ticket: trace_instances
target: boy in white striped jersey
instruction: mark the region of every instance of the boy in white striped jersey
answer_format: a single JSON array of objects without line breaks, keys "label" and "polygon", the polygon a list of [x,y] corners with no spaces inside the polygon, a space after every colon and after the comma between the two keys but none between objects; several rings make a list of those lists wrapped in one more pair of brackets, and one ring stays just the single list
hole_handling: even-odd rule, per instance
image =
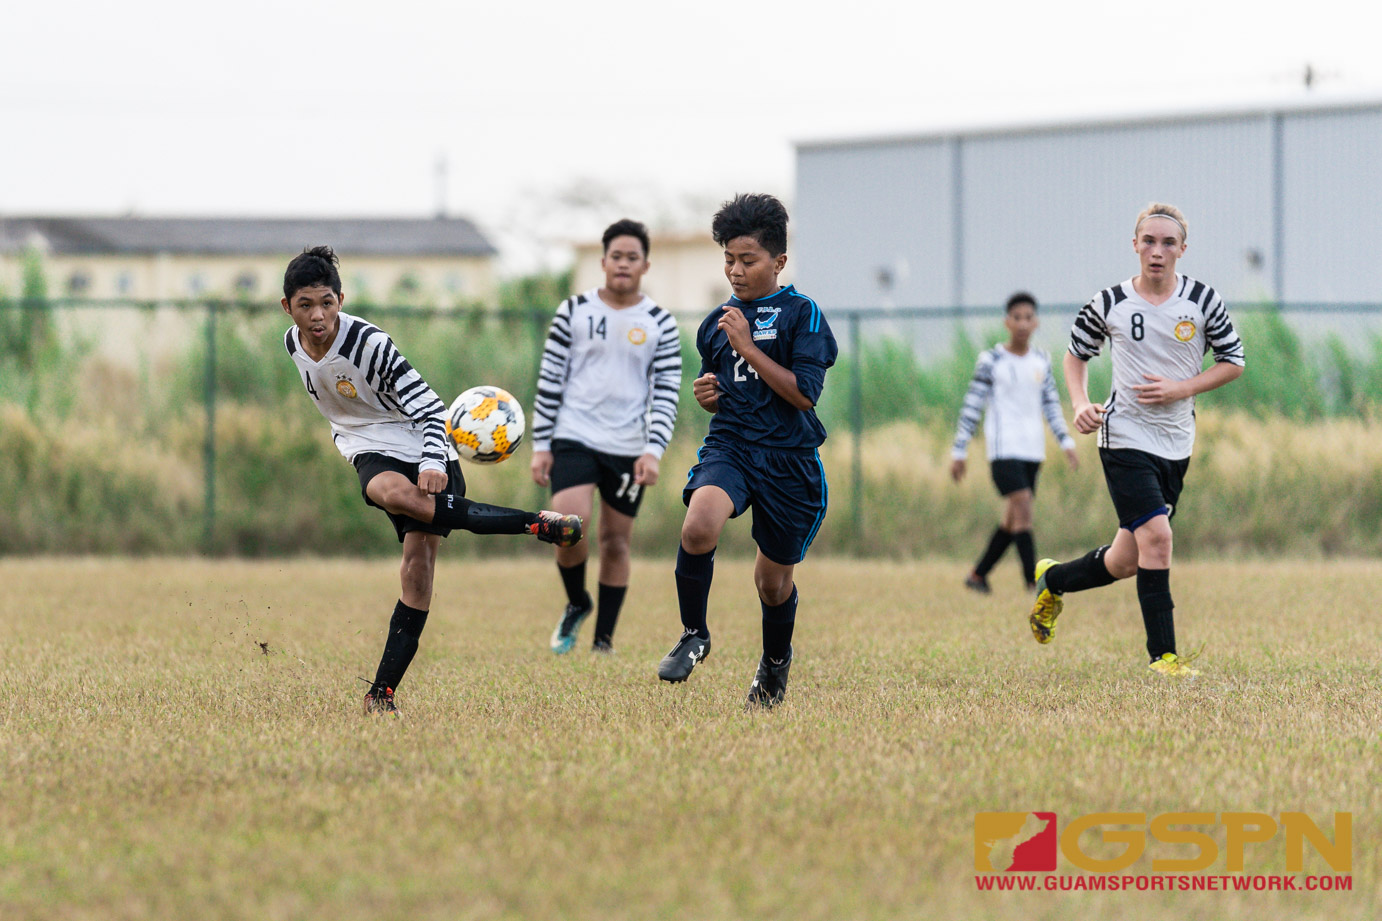
[{"label": "boy in white striped jersey", "polygon": [[1043,414],[1073,470],[1079,466],[1074,442],[1066,427],[1048,353],[1029,344],[1038,323],[1035,297],[1020,291],[1007,300],[1005,322],[1010,337],[1008,343],[996,345],[979,356],[972,381],[964,400],[952,452],[951,476],[957,483],[965,476],[968,444],[982,415],[991,476],[1004,502],[1003,516],[986,549],[965,582],[966,587],[987,594],[990,590],[986,577],[1010,544],[1017,546],[1026,585],[1034,590],[1036,557],[1032,529],[1034,493],[1041,463],[1045,460],[1046,442],[1041,420]]},{"label": "boy in white striped jersey", "polygon": [[[1140,262],[1140,274],[1097,295],[1077,314],[1063,367],[1074,410],[1074,425],[1081,434],[1099,433],[1100,456],[1120,527],[1112,543],[1066,564],[1044,559],[1038,565],[1038,596],[1028,620],[1038,643],[1049,643],[1063,605],[1061,594],[1101,586],[1135,575],[1152,671],[1171,677],[1193,676],[1196,672],[1177,654],[1169,578],[1172,550],[1172,519],[1194,445],[1194,397],[1233,381],[1244,372],[1244,351],[1220,295],[1203,283],[1176,273],[1176,263],[1186,250],[1188,226],[1183,214],[1173,206],[1154,203],[1138,215],[1133,243]],[[1113,388],[1104,404],[1091,403],[1087,391],[1087,361],[1096,356],[1107,339],[1113,358]],[[1211,350],[1215,361],[1203,371],[1203,355]]]},{"label": "boy in white striped jersey", "polygon": [[641,280],[648,270],[649,236],[645,225],[625,218],[609,226],[602,235],[605,285],[563,300],[550,327],[541,362],[535,408],[532,475],[538,485],[552,488],[554,510],[589,518],[597,485],[600,493],[598,602],[586,590],[587,541],[556,549],[556,561],[567,598],[566,607],[549,641],[553,652],[560,655],[572,650],[581,624],[594,608],[597,612],[592,651],[608,653],[628,583],[631,533],[644,488],[657,483],[661,458],[670,439],[677,414],[681,376],[680,342],[674,317],[641,292]]},{"label": "boy in white striped jersey", "polygon": [[295,323],[285,334],[285,347],[299,370],[310,398],[331,425],[336,448],[355,466],[366,503],[386,511],[403,546],[400,598],[395,607],[377,674],[365,698],[365,712],[398,715],[393,694],[413,658],[429,612],[435,561],[441,538],[455,528],[480,533],[529,533],[546,542],[572,545],[581,539],[581,519],[547,511],[536,513],[479,504],[464,498],[465,484],[443,430],[446,406],[399,352],[387,334],[363,320],[342,312],[344,301],[336,256],[329,246],[317,246],[295,257],[285,271],[282,307]]}]

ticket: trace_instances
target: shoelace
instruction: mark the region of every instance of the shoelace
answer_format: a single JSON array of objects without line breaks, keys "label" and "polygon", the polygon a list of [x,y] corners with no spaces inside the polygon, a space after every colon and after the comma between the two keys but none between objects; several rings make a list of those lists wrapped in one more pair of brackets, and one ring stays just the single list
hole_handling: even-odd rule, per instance
[{"label": "shoelace", "polygon": [[388,695],[379,693],[381,690],[387,693],[390,689],[376,681],[357,676],[359,680],[370,686],[366,696],[372,696],[379,697]]},{"label": "shoelace", "polygon": [[1200,643],[1200,646],[1190,653],[1183,655],[1178,655],[1176,660],[1179,664],[1188,666],[1191,663],[1198,659],[1206,647],[1208,641]]}]

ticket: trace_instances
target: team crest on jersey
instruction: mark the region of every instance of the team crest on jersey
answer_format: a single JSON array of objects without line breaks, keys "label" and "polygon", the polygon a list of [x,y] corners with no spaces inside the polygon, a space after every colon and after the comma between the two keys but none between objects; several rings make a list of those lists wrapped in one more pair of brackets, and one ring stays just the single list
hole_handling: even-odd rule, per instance
[{"label": "team crest on jersey", "polygon": [[1182,318],[1177,324],[1174,331],[1175,337],[1182,342],[1188,342],[1193,339],[1197,331],[1196,325],[1190,318]]},{"label": "team crest on jersey", "polygon": [[641,327],[636,326],[629,329],[627,336],[628,340],[636,346],[644,344],[648,339],[646,330]]},{"label": "team crest on jersey", "polygon": [[351,381],[344,376],[339,378],[336,383],[336,389],[338,393],[344,397],[351,399],[356,399],[358,395],[356,389]]},{"label": "team crest on jersey", "polygon": [[778,307],[763,307],[759,309],[754,321],[754,329],[752,335],[753,341],[776,340],[778,331],[775,325],[782,309]]}]

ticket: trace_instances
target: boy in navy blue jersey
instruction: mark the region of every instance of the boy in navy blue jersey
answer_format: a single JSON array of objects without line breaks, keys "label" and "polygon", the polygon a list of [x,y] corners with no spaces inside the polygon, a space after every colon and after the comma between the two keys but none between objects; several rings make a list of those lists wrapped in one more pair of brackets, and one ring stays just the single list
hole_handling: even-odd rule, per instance
[{"label": "boy in navy blue jersey", "polygon": [[722,207],[712,220],[712,237],[724,248],[725,271],[734,295],[710,314],[698,329],[697,347],[703,361],[692,391],[698,403],[714,416],[682,495],[687,506],[675,572],[684,635],[658,666],[659,678],[671,682],[684,681],[711,649],[706,613],[717,540],[727,521],[754,507],[752,535],[758,547],[754,578],[762,608],[763,654],[748,694],[746,706],[770,708],[783,700],[793,653],[791,643],[798,598],[792,575],[824,520],[828,487],[817,449],[827,434],[813,410],[838,351],[832,332],[815,301],[777,283],[786,262],[787,213],[780,201],[769,195],[739,195]]}]

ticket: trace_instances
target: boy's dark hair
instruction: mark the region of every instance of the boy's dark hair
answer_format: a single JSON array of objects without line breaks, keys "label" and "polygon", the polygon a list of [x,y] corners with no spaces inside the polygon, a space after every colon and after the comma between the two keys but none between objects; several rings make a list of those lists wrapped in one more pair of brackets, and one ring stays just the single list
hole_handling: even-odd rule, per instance
[{"label": "boy's dark hair", "polygon": [[1010,313],[1016,307],[1023,304],[1030,304],[1034,311],[1038,310],[1038,304],[1034,296],[1025,291],[1020,291],[1013,294],[1007,301],[1005,309],[1005,314]]},{"label": "boy's dark hair", "polygon": [[645,259],[650,251],[650,239],[647,227],[642,223],[628,218],[624,218],[610,225],[604,232],[602,238],[603,251],[607,253],[612,240],[620,236],[632,236],[639,240],[642,245]]},{"label": "boy's dark hair", "polygon": [[774,196],[766,194],[738,194],[731,201],[724,203],[712,220],[712,237],[718,245],[725,246],[730,241],[742,236],[751,236],[774,258],[786,252],[788,215],[784,205]]},{"label": "boy's dark hair", "polygon": [[329,287],[338,297],[341,293],[341,281],[338,269],[339,261],[331,246],[319,245],[305,250],[290,262],[285,272],[283,288],[285,298],[291,299],[297,291],[307,287],[324,286]]}]

